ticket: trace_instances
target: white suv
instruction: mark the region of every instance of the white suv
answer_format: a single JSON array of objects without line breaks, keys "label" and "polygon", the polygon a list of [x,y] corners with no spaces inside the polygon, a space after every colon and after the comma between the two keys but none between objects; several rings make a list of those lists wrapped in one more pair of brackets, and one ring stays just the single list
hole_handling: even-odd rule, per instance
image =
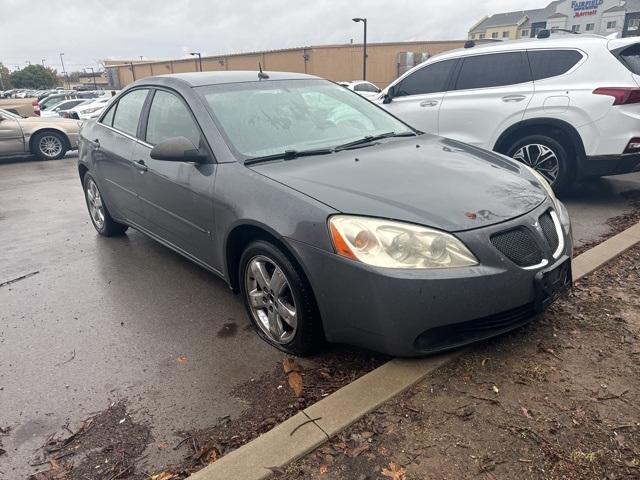
[{"label": "white suv", "polygon": [[564,190],[578,177],[620,174],[640,169],[640,41],[636,38],[611,39],[593,35],[554,35],[546,37],[486,44],[453,51],[436,56],[408,71],[383,90],[376,100],[392,113],[420,130],[451,138],[508,155],[533,167],[546,177],[557,191]]}]

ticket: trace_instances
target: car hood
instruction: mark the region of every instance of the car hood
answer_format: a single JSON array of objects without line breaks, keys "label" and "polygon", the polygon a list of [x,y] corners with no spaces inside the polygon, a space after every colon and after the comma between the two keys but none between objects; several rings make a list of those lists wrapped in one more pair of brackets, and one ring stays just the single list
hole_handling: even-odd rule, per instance
[{"label": "car hood", "polygon": [[255,171],[318,200],[343,213],[394,219],[428,226],[452,232],[477,228],[502,222],[529,212],[548,198],[545,190],[528,170],[516,162],[503,156],[453,140],[424,134],[414,138],[390,139],[371,146],[314,157],[303,157],[292,160],[259,164],[250,167]]}]

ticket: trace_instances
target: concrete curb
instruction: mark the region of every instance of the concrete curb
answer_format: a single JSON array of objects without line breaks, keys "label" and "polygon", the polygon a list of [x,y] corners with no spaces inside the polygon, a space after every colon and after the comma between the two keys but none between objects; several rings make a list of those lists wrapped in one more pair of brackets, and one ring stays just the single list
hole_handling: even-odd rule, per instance
[{"label": "concrete curb", "polygon": [[[305,455],[394,396],[406,390],[440,367],[461,356],[468,349],[461,349],[447,354],[412,360],[394,359],[363,376],[316,403],[269,431],[190,476],[187,480],[262,480],[270,477],[273,473],[268,467],[282,467]],[[640,222],[573,259],[573,280],[576,281],[610,261],[640,241]]]}]

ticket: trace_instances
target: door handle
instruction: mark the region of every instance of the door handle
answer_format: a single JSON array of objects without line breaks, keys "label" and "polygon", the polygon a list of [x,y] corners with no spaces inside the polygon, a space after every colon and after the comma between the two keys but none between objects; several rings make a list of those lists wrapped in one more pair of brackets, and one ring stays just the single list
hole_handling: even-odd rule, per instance
[{"label": "door handle", "polygon": [[146,172],[148,169],[148,168],[145,163],[144,160],[139,160],[134,162],[133,163],[134,167],[142,172]]},{"label": "door handle", "polygon": [[419,103],[419,104],[421,107],[434,106],[438,105],[438,101],[434,100],[426,100]]},{"label": "door handle", "polygon": [[88,140],[88,142],[89,144],[96,149],[98,149],[100,148],[100,144],[99,139],[92,140],[94,141]]},{"label": "door handle", "polygon": [[523,95],[508,95],[503,97],[500,99],[504,102],[519,102],[525,99],[527,97]]}]

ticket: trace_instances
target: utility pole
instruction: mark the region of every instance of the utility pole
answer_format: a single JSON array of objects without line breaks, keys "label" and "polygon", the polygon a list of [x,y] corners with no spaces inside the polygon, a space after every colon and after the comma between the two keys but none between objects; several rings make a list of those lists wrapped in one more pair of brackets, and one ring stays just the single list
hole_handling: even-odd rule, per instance
[{"label": "utility pole", "polygon": [[351,19],[355,22],[363,22],[364,28],[364,33],[363,54],[363,75],[362,80],[366,80],[367,62],[367,19],[365,18],[356,17],[356,18]]},{"label": "utility pole", "polygon": [[201,53],[199,52],[191,52],[190,54],[191,56],[195,56],[197,55],[199,60],[198,65],[199,63],[199,71],[202,72],[202,60]]},{"label": "utility pole", "polygon": [[92,73],[92,75],[94,86],[94,90],[98,90],[97,87],[96,79],[95,75],[95,71],[94,71],[93,67],[88,67],[84,69],[87,70],[85,69],[90,69]]},{"label": "utility pole", "polygon": [[63,72],[66,83],[68,89],[70,89],[70,85],[66,70],[64,65],[63,58],[64,53],[59,53]]},{"label": "utility pole", "polygon": [[42,66],[45,68],[46,68],[45,64],[45,60],[47,59],[42,59],[41,62],[42,62]]}]

